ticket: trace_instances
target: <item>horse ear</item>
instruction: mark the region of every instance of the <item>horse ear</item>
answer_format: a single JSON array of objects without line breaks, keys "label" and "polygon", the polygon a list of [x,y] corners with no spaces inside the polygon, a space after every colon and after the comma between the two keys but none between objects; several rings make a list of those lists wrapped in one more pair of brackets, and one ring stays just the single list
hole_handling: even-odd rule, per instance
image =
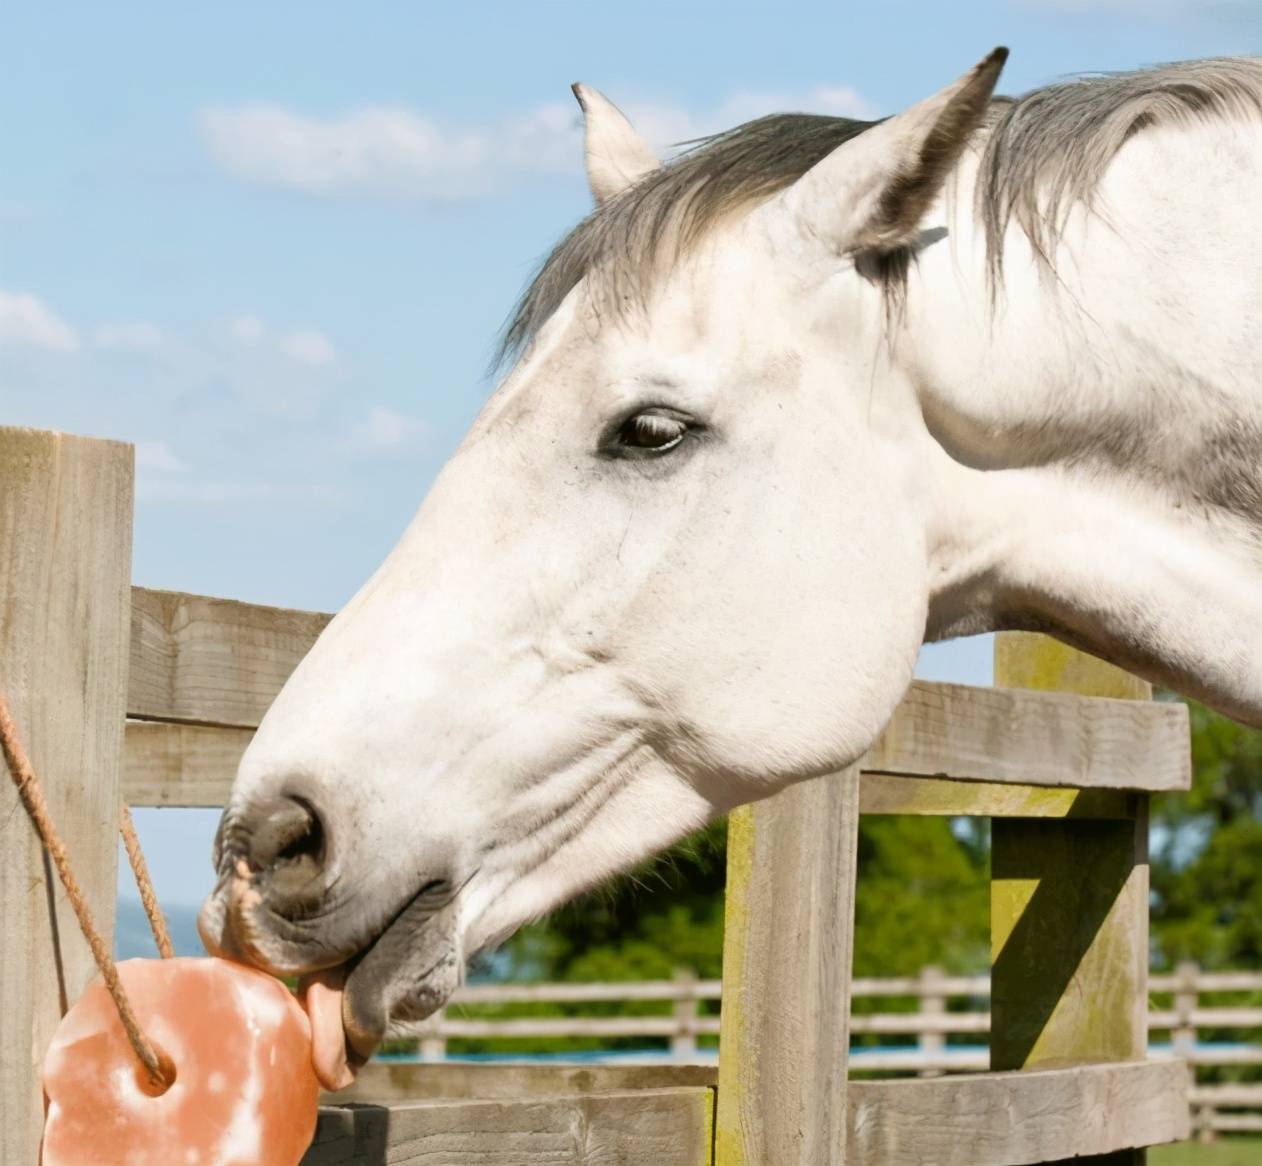
[{"label": "horse ear", "polygon": [[585,126],[585,160],[590,187],[597,203],[606,202],[633,184],[646,174],[659,168],[660,162],[647,143],[635,130],[620,110],[597,90],[576,82],[571,88],[584,114]]},{"label": "horse ear", "polygon": [[788,189],[784,197],[790,209],[810,226],[812,233],[832,241],[846,252],[893,251],[914,241],[922,221],[985,115],[1009,50],[1001,47],[996,49],[956,83],[902,113],[878,123],[839,146]]}]

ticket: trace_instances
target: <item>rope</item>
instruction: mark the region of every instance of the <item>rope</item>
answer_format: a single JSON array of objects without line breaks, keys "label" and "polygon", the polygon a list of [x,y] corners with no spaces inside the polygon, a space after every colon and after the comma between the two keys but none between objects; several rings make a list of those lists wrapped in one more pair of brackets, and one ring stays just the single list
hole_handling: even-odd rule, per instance
[{"label": "rope", "polygon": [[[162,1092],[175,1080],[175,1068],[169,1057],[149,1040],[142,1031],[120,980],[117,969],[107,945],[96,928],[81,888],[70,867],[65,847],[51,818],[38,781],[22,745],[5,698],[0,693],[0,745],[19,795],[45,848],[53,862],[103,980],[114,1002],[127,1037],[152,1086]],[[146,871],[144,885],[152,893]]]},{"label": "rope", "polygon": [[168,959],[173,957],[174,951],[166,921],[154,889],[129,807],[124,802],[120,811],[120,830],[129,861],[145,912],[149,921],[157,949],[161,958]]}]

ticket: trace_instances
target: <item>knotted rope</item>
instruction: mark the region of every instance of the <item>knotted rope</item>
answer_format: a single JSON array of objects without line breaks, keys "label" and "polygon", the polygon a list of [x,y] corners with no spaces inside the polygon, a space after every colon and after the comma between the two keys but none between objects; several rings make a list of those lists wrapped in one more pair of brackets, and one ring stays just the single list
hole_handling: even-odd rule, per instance
[{"label": "knotted rope", "polygon": [[[175,1080],[175,1068],[169,1057],[146,1037],[140,1026],[121,982],[109,948],[95,925],[81,888],[70,866],[65,846],[52,820],[37,777],[24,750],[5,697],[0,693],[0,745],[19,796],[57,872],[103,980],[113,1000],[129,1042],[154,1088],[163,1092]],[[123,805],[120,826],[129,859],[161,956],[167,959],[173,954],[170,937],[152,886],[129,810]]]}]

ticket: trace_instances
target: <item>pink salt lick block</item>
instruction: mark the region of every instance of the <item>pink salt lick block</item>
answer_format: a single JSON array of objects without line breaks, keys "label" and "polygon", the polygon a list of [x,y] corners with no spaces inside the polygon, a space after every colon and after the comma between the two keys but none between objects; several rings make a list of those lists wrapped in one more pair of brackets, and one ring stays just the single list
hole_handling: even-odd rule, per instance
[{"label": "pink salt lick block", "polygon": [[119,973],[143,1032],[175,1065],[175,1082],[157,1096],[126,1037],[113,1002],[101,981],[95,982],[65,1016],[46,1055],[43,1073],[47,1110],[41,1161],[44,1166],[297,1166],[310,1143],[316,1123],[319,1087],[312,1065],[311,1027],[305,1012],[285,986],[266,974],[219,959],[132,960],[119,964]]}]

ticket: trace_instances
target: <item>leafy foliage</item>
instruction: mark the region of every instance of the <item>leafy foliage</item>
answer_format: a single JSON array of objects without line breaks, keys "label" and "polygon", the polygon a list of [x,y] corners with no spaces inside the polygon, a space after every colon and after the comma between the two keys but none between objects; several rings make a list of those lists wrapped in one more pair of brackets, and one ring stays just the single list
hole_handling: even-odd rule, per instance
[{"label": "leafy foliage", "polygon": [[[726,823],[717,823],[601,890],[573,902],[551,918],[524,931],[507,948],[515,974],[548,979],[604,980],[669,978],[675,968],[688,967],[704,978],[721,976],[726,845]],[[859,975],[913,974],[927,962],[962,971],[983,967],[988,943],[988,845],[983,831],[954,830],[944,818],[863,818],[859,840],[860,888],[856,910],[855,972]]]},{"label": "leafy foliage", "polygon": [[1154,807],[1153,900],[1153,929],[1156,959],[1164,965],[1191,959],[1208,968],[1223,967],[1255,968],[1262,965],[1262,733],[1245,728],[1197,704],[1190,704],[1195,780],[1191,792],[1158,798]]},{"label": "leafy foliage", "polygon": [[516,976],[562,980],[624,980],[669,979],[676,968],[687,967],[704,979],[721,976],[724,887],[726,874],[726,823],[719,821],[611,883],[562,907],[548,919],[522,930],[505,950]]}]

